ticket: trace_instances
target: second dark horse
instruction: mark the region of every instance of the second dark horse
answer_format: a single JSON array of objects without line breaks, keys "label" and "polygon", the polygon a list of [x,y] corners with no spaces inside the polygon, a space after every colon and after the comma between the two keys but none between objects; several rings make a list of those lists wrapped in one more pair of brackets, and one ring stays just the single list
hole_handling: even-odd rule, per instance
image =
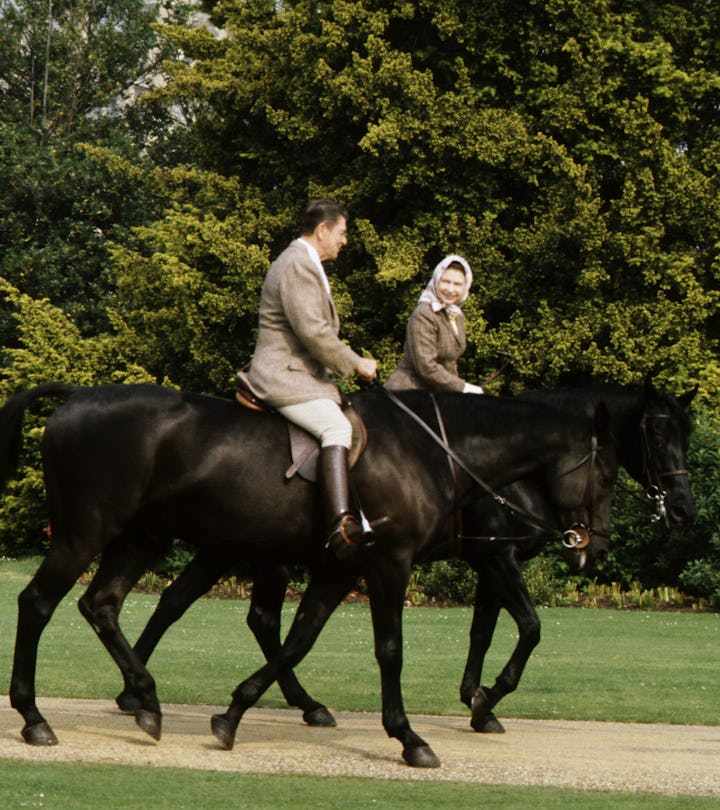
[{"label": "second dark horse", "polygon": [[[492,551],[468,538],[463,544],[463,555],[478,574],[468,656],[460,687],[461,700],[472,710],[471,726],[478,732],[502,733],[504,728],[491,711],[503,697],[516,689],[529,657],[540,640],[540,621],[522,572],[522,562],[539,553],[547,543],[541,534],[487,500],[474,502],[466,512],[465,535],[482,532],[507,537],[537,534],[537,540],[503,544]],[[643,385],[614,386],[604,385],[587,388],[567,388],[527,392],[523,398],[553,404],[575,413],[603,401],[609,410],[619,463],[633,479],[644,487],[648,502],[657,508],[652,520],[663,520],[670,529],[689,525],[696,513],[687,466],[687,454],[691,429],[688,413],[695,391],[676,397],[656,389],[648,378]],[[510,613],[518,628],[518,641],[510,659],[491,687],[479,686],[483,665],[501,609]],[[512,484],[503,494],[532,513],[551,519],[541,493],[529,481]]]}]

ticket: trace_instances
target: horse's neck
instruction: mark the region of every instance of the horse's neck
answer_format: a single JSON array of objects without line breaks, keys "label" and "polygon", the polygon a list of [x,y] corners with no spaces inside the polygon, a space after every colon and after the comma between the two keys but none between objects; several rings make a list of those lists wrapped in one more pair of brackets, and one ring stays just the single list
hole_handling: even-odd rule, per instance
[{"label": "horse's neck", "polygon": [[[481,477],[484,471],[492,488],[500,488],[538,473],[551,461],[569,452],[571,443],[569,430],[560,430],[556,424],[549,428],[546,418],[533,419],[533,414],[525,414],[527,418],[519,419],[511,410],[501,415],[507,423],[506,427],[493,430],[493,435],[475,436],[469,434],[457,443],[459,455],[476,458]],[[577,429],[578,422],[571,414],[565,426],[572,429]],[[589,450],[590,438],[588,433],[587,445]],[[461,449],[464,443],[468,450]]]},{"label": "horse's neck", "polygon": [[[580,413],[589,406],[596,407],[601,403],[605,404],[610,415],[611,430],[615,438],[619,463],[625,467],[633,467],[638,461],[635,450],[638,446],[637,439],[643,412],[644,399],[641,392],[631,388],[568,389],[564,391],[548,392],[547,401],[572,413]],[[540,397],[541,402],[546,397]]]}]

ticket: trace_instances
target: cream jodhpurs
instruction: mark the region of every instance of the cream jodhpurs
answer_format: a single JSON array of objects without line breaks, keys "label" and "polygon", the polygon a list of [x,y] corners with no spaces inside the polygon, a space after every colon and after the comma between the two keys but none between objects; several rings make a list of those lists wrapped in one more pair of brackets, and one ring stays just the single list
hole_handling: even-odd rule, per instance
[{"label": "cream jodhpurs", "polygon": [[334,445],[339,445],[349,449],[352,441],[352,426],[337,403],[329,399],[317,399],[301,403],[275,408],[279,413],[308,432],[319,440],[322,447]]}]

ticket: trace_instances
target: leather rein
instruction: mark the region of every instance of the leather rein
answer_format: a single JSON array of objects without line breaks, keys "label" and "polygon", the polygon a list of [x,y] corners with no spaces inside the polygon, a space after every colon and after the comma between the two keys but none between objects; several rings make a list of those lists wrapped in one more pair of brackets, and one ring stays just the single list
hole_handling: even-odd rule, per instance
[{"label": "leather rein", "polygon": [[[380,386],[387,397],[399,408],[413,419],[446,453],[452,474],[456,503],[458,499],[458,482],[454,464],[461,469],[488,495],[499,504],[512,512],[528,525],[540,530],[551,537],[560,539],[566,548],[582,549],[588,545],[593,531],[580,523],[563,532],[524,509],[512,503],[495,491],[470,469],[467,464],[449,445],[441,412],[434,393],[429,394],[433,404],[440,431],[440,436],[416,413],[404,403],[390,390]],[[591,507],[594,500],[594,489],[592,475],[598,451],[597,438],[593,435],[590,451],[572,467],[560,473],[558,477],[562,477],[574,471],[586,463],[590,463],[589,479]],[[464,535],[460,529],[455,539],[459,543],[466,540],[498,541],[517,542],[523,540],[538,540],[536,535],[502,537],[498,536],[474,536]],[[461,525],[461,519],[458,511],[457,522]]]}]

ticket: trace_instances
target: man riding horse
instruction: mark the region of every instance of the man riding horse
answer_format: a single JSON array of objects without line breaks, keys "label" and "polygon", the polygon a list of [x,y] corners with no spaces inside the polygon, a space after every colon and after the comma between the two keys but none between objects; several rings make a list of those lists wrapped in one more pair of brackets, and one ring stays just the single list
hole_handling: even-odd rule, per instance
[{"label": "man riding horse", "polygon": [[301,236],[286,248],[272,265],[263,284],[259,312],[259,327],[256,348],[248,369],[238,374],[239,383],[250,389],[257,397],[320,441],[320,470],[324,488],[328,544],[339,558],[350,556],[365,534],[362,524],[351,510],[348,483],[348,454],[352,438],[352,425],[340,409],[341,396],[333,377],[333,372],[346,376],[356,373],[368,381],[377,376],[377,361],[357,354],[338,337],[340,323],[323,266],[323,261],[335,259],[346,242],[347,211],[332,201],[316,200],[309,204],[302,219]]}]

